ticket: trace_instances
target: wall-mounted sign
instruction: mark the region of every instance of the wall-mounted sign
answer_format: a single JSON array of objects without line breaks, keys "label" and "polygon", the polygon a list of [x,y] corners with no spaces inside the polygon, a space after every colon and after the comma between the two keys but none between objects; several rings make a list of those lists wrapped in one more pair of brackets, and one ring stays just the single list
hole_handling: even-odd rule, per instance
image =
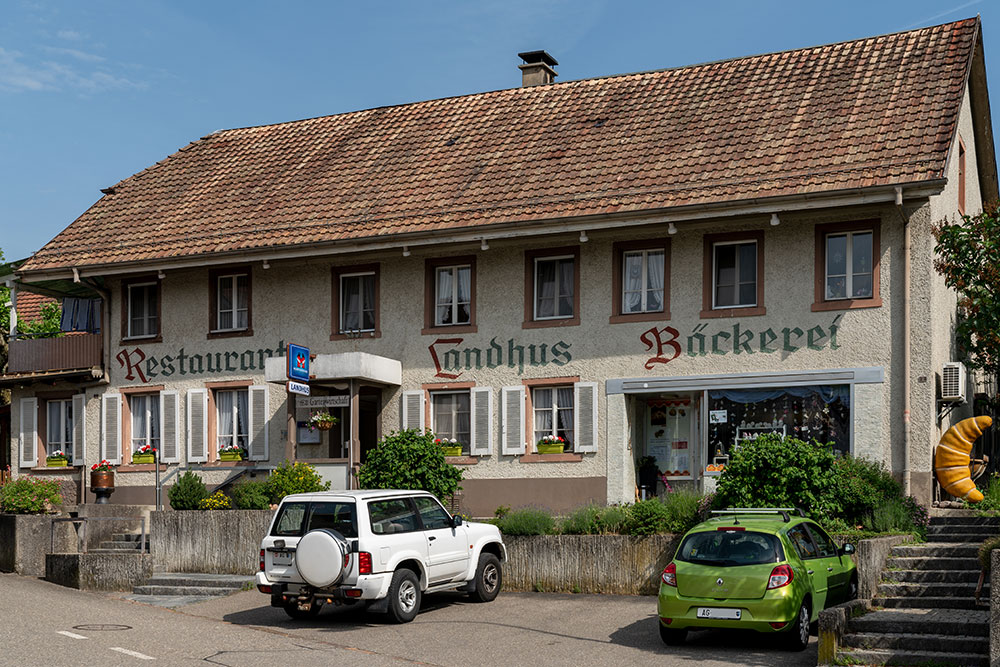
[{"label": "wall-mounted sign", "polygon": [[336,396],[319,396],[304,398],[296,398],[296,408],[345,408],[350,406],[350,396],[346,395],[338,395]]},{"label": "wall-mounted sign", "polygon": [[293,381],[287,381],[286,387],[288,392],[308,397],[310,394],[310,385]]},{"label": "wall-mounted sign", "polygon": [[309,366],[310,358],[310,353],[309,348],[295,344],[289,343],[287,351],[287,376],[289,380],[295,380],[303,382],[308,382],[310,378]]},{"label": "wall-mounted sign", "polygon": [[275,348],[263,348],[255,350],[187,353],[183,346],[173,354],[164,354],[160,356],[149,356],[140,346],[131,349],[123,348],[115,355],[125,380],[146,383],[157,377],[183,376],[187,375],[196,376],[208,374],[263,372],[267,358],[285,356],[286,346],[282,340]]},{"label": "wall-mounted sign", "polygon": [[523,374],[525,365],[536,367],[549,365],[564,366],[572,360],[570,352],[571,344],[561,340],[551,344],[545,343],[520,345],[513,339],[508,339],[504,346],[494,336],[486,347],[457,347],[463,343],[464,338],[437,338],[428,348],[436,371],[435,377],[450,379],[457,379],[463,371],[476,369],[506,367],[512,369],[517,368],[518,375]]},{"label": "wall-mounted sign", "polygon": [[727,410],[711,410],[709,413],[709,424],[722,424],[727,422],[728,417]]}]

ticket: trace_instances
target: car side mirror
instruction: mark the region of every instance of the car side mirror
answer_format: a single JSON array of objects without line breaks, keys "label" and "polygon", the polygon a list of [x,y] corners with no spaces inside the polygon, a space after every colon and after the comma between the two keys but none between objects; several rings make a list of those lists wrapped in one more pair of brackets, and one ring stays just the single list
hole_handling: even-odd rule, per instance
[{"label": "car side mirror", "polygon": [[455,515],[452,517],[452,521],[453,527],[457,527],[462,525],[463,523],[463,518],[459,515]]},{"label": "car side mirror", "polygon": [[850,555],[855,553],[856,549],[853,544],[847,543],[841,549],[841,554],[846,555]]}]

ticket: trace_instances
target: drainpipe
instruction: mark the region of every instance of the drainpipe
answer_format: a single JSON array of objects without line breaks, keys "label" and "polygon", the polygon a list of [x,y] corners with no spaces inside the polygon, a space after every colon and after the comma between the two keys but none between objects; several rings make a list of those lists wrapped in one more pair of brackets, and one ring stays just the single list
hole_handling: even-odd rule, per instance
[{"label": "drainpipe", "polygon": [[895,204],[899,215],[903,223],[904,234],[903,251],[903,377],[902,388],[904,400],[903,417],[903,491],[906,496],[911,495],[910,447],[910,435],[911,427],[910,420],[911,410],[910,381],[911,369],[910,336],[911,319],[910,310],[910,261],[911,250],[909,221],[903,209],[902,187],[898,186],[895,189],[896,197]]}]

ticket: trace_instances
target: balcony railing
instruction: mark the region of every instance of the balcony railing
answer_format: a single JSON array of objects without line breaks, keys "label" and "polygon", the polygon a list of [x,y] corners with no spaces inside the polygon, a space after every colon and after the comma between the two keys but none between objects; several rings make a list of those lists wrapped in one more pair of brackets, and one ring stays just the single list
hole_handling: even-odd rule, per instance
[{"label": "balcony railing", "polygon": [[8,373],[43,372],[98,367],[102,367],[102,350],[103,336],[99,334],[71,334],[58,337],[30,339],[19,338],[10,341],[8,360]]}]

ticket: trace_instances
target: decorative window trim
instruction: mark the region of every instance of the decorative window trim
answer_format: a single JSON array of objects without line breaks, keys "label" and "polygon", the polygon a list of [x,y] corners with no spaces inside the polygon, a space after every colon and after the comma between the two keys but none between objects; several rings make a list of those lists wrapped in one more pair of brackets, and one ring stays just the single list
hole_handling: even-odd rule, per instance
[{"label": "decorative window trim", "polygon": [[[253,336],[253,296],[252,289],[253,283],[252,268],[248,265],[209,270],[209,323],[207,339],[216,339],[249,336]],[[218,304],[219,278],[235,276],[246,275],[247,279],[247,326],[243,328],[222,330],[218,329]]]},{"label": "decorative window trim", "polygon": [[583,454],[574,452],[565,452],[558,454],[539,454],[535,452],[534,425],[533,389],[572,386],[581,381],[579,376],[568,376],[564,377],[522,379],[522,384],[525,388],[525,402],[524,407],[525,435],[528,445],[525,452],[518,460],[522,463],[544,463],[567,462],[578,462],[583,460]]},{"label": "decorative window trim", "polygon": [[[450,334],[467,333],[478,333],[476,314],[477,294],[477,271],[475,255],[434,258],[425,260],[424,297],[424,326],[421,331],[421,335],[428,335],[446,333]],[[441,268],[464,266],[470,266],[470,320],[469,324],[445,325],[435,325],[436,301],[436,280],[437,270]]]},{"label": "decorative window trim", "polygon": [[[580,250],[578,245],[572,246],[525,251],[524,320],[522,324],[523,329],[575,326],[579,326],[581,321],[580,306],[581,299],[580,295],[581,273]],[[574,264],[574,273],[573,316],[569,318],[557,318],[538,320],[534,319],[535,297],[535,268],[536,260],[551,258],[568,257],[572,257]]]},{"label": "decorative window trim", "polygon": [[[117,392],[121,395],[120,406],[120,421],[119,428],[121,435],[120,449],[121,465],[128,470],[138,470],[135,464],[131,464],[133,452],[132,441],[132,411],[130,397],[138,395],[155,395],[159,401],[160,392],[164,390],[164,385],[150,385],[119,388]],[[154,464],[138,464],[138,466],[148,466],[149,471],[154,469]]]},{"label": "decorative window trim", "polygon": [[[204,382],[203,386],[207,395],[206,424],[206,454],[208,463],[215,463],[218,459],[218,420],[216,400],[215,395],[217,390],[248,390],[253,384],[252,380],[232,380],[230,381],[222,381]],[[249,439],[252,434],[248,434],[248,451],[249,449]]]},{"label": "decorative window trim", "polygon": [[[670,272],[671,264],[669,239],[662,238],[625,242],[617,242],[613,243],[612,270],[612,313],[609,319],[610,324],[633,322],[666,321],[670,320]],[[663,299],[663,310],[658,312],[628,313],[622,313],[623,299],[623,257],[625,253],[640,250],[662,250],[664,254]]]},{"label": "decorative window trim", "polygon": [[[162,342],[163,323],[162,318],[162,283],[156,274],[123,280],[121,284],[121,313],[120,317],[121,325],[121,332],[120,345],[126,342],[139,341],[146,343],[157,343]],[[150,284],[155,285],[157,296],[157,331],[156,335],[134,336],[129,335],[130,304],[129,293],[131,287],[136,287]]]},{"label": "decorative window trim", "polygon": [[[48,402],[53,401],[70,401],[71,405],[75,391],[56,391],[54,392],[38,392],[34,395],[37,400],[36,435],[36,460],[43,463],[48,455],[49,444],[48,433]],[[68,467],[72,468],[72,461],[76,456],[76,452],[72,453]],[[39,464],[39,467],[46,467]]]},{"label": "decorative window trim", "polygon": [[[699,316],[703,319],[760,316],[766,315],[764,296],[765,254],[764,231],[750,231],[716,234],[706,234],[703,238],[704,257],[703,262],[703,306]],[[756,306],[748,307],[736,307],[714,308],[715,264],[715,256],[714,249],[717,244],[739,243],[740,242],[757,242]]]},{"label": "decorative window trim", "polygon": [[381,337],[380,320],[381,309],[380,304],[380,263],[371,264],[341,266],[332,268],[332,288],[331,293],[332,303],[330,340],[347,340],[355,337],[340,332],[341,280],[342,276],[370,273],[374,273],[375,293],[374,331],[367,331],[360,334],[360,339]]},{"label": "decorative window trim", "polygon": [[[814,302],[811,307],[811,312],[820,312],[882,307],[882,300],[880,294],[880,264],[881,242],[880,219],[824,224],[815,225],[815,237]],[[868,231],[872,231],[872,297],[863,299],[848,299],[826,300],[825,284],[826,276],[826,237],[831,234]]]}]

